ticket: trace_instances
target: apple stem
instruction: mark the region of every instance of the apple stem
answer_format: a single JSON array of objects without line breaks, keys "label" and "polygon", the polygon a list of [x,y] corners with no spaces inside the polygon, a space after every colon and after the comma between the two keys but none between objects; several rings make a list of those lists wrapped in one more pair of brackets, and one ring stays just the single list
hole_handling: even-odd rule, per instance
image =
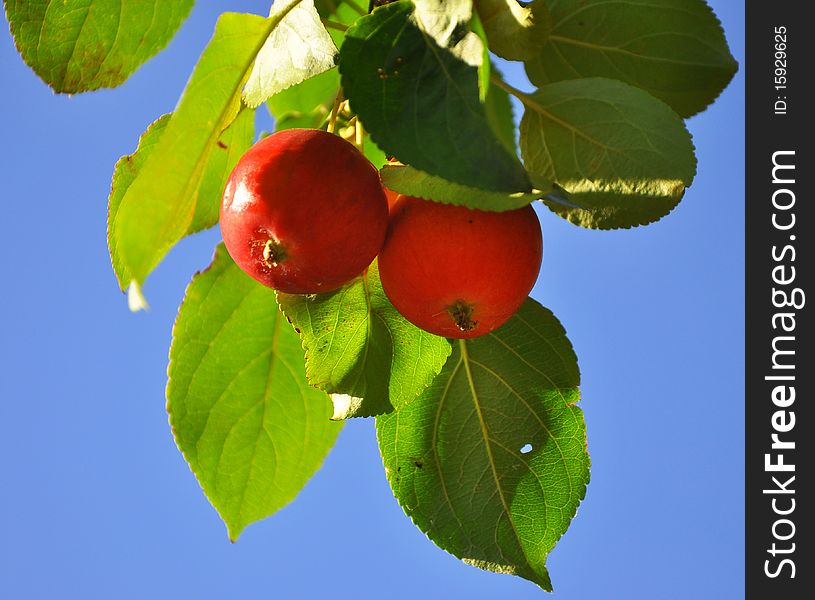
[{"label": "apple stem", "polygon": [[333,134],[335,131],[337,118],[339,111],[341,105],[344,99],[344,95],[342,87],[340,87],[335,98],[331,113],[327,127],[327,132]]},{"label": "apple stem", "polygon": [[326,19],[321,19],[322,24],[328,29],[334,29],[343,32],[347,31],[348,27],[346,25]]},{"label": "apple stem", "polygon": [[263,250],[263,260],[268,267],[277,267],[286,257],[286,253],[284,247],[276,240],[272,238],[265,243]]},{"label": "apple stem", "polygon": [[[362,125],[357,116],[353,116],[349,122],[348,129],[353,128],[353,134],[354,136],[353,143],[358,150],[362,153],[364,153],[364,131]],[[347,136],[346,139],[350,139],[350,134],[347,129],[344,137]]]}]

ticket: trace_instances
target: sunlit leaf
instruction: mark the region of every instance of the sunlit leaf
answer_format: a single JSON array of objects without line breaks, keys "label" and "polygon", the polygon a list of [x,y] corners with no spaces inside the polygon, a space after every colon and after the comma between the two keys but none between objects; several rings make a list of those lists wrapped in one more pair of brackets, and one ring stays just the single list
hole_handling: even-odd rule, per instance
[{"label": "sunlit leaf", "polygon": [[520,126],[522,155],[528,169],[558,184],[565,192],[567,202],[546,202],[556,213],[581,226],[605,229],[643,225],[659,219],[674,208],[694,178],[696,163],[691,137],[680,118],[667,105],[640,89],[611,79],[589,78],[548,84],[532,94],[521,96],[526,109]]},{"label": "sunlit leaf", "polygon": [[16,45],[26,63],[50,86],[57,92],[74,93],[118,86],[126,80],[139,66],[166,46],[189,13],[194,0],[174,0],[170,2],[157,0],[39,0],[31,1],[5,0],[6,13]]},{"label": "sunlit leaf", "polygon": [[[194,221],[198,194],[213,152],[224,151],[218,146],[219,138],[239,113],[241,87],[262,44],[284,16],[281,12],[267,19],[247,14],[225,13],[219,18],[213,37],[202,54],[179,102],[162,133],[122,197],[115,215],[110,242],[123,267],[121,271],[138,284],[142,283],[169,250],[190,228]],[[131,283],[120,279],[122,286]]]},{"label": "sunlit leaf", "polygon": [[401,194],[448,204],[464,206],[473,209],[496,211],[514,210],[525,206],[547,194],[550,190],[534,190],[528,193],[512,193],[492,192],[453,183],[427,174],[408,166],[385,164],[380,171],[383,183],[385,187]]},{"label": "sunlit leaf", "polygon": [[306,372],[310,383],[333,395],[335,419],[381,414],[405,405],[416,399],[440,371],[451,350],[447,340],[423,331],[405,320],[390,303],[381,287],[377,267],[374,263],[363,277],[334,292],[307,296],[301,295],[278,294],[278,300],[285,314],[300,333],[306,354]]},{"label": "sunlit leaf", "polygon": [[440,375],[418,400],[388,415],[377,417],[378,441],[389,482],[398,501],[417,526],[437,545],[472,565],[494,572],[512,574],[529,579],[548,591],[552,586],[546,566],[546,557],[567,528],[585,494],[590,472],[583,415],[576,403],[579,399],[579,373],[575,354],[557,318],[534,301],[529,299],[516,316],[491,334],[470,341],[459,340]]},{"label": "sunlit leaf", "polygon": [[334,443],[342,424],[330,421],[330,403],[326,394],[307,385],[300,340],[277,307],[273,291],[252,280],[234,264],[222,244],[210,268],[194,277],[175,323],[168,375],[167,406],[175,440],[207,496],[226,524],[233,542],[248,524],[271,515],[293,499],[316,471]]},{"label": "sunlit leaf", "polygon": [[344,89],[353,110],[357,113],[376,144],[388,155],[427,173],[457,183],[487,190],[507,192],[528,192],[531,186],[525,172],[516,157],[498,140],[491,127],[479,90],[479,67],[482,55],[479,39],[477,51],[472,54],[475,64],[463,60],[449,48],[440,47],[413,19],[414,6],[404,0],[377,9],[371,15],[361,18],[348,30],[341,50],[340,69]]},{"label": "sunlit leaf", "polygon": [[547,45],[542,48],[536,57],[526,63],[527,74],[532,82],[539,86],[562,80],[589,77],[615,78],[644,89],[668,104],[684,118],[707,108],[730,82],[739,67],[730,52],[719,20],[704,0],[547,0],[553,23]]},{"label": "sunlit leaf", "polygon": [[521,61],[535,58],[541,50],[546,41],[550,25],[549,14],[545,3],[541,0],[537,0],[525,6],[521,6],[516,0],[477,0],[475,5],[488,38],[490,50],[502,58]]},{"label": "sunlit leaf", "polygon": [[[301,0],[285,17],[268,38],[257,57],[243,93],[244,101],[251,107],[256,107],[275,94],[330,69],[335,66],[338,52],[331,37],[322,23],[312,0]],[[279,0],[273,4],[270,16],[278,14],[293,1],[282,2]]]}]

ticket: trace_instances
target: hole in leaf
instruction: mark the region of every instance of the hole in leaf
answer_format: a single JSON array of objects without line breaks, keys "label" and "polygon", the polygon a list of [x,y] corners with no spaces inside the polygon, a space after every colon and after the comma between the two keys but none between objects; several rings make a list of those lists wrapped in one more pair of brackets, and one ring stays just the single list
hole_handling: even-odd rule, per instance
[{"label": "hole in leaf", "polygon": [[527,443],[519,449],[522,454],[526,454],[532,451],[533,448],[531,444]]}]

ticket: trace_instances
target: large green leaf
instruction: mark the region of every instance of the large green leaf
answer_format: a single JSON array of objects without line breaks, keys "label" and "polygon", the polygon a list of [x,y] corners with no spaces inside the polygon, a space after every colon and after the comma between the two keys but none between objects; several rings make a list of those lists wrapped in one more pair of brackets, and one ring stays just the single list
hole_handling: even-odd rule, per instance
[{"label": "large green leaf", "polygon": [[382,181],[386,188],[402,194],[448,204],[465,206],[469,208],[490,211],[503,211],[521,208],[542,197],[551,191],[549,188],[542,190],[534,190],[528,193],[514,193],[492,192],[457,184],[429,175],[409,166],[386,164],[380,170]]},{"label": "large green leaf", "polygon": [[[322,23],[312,0],[303,0],[292,9],[270,35],[258,55],[244,90],[243,97],[248,106],[256,107],[275,94],[330,69],[335,66],[338,51],[331,37]],[[270,17],[284,10],[286,5],[276,1],[272,7]]]},{"label": "large green leaf", "polygon": [[342,424],[330,421],[330,402],[325,394],[307,385],[300,341],[277,307],[273,291],[252,280],[234,264],[223,246],[218,247],[211,268],[193,277],[174,327],[168,374],[167,407],[175,440],[208,498],[226,524],[233,542],[247,525],[272,514],[293,499],[320,465],[334,443]]},{"label": "large green leaf", "polygon": [[696,163],[691,137],[680,118],[667,105],[640,89],[615,80],[596,78],[589,78],[550,83],[532,94],[520,94],[525,109],[520,128],[521,150],[527,169],[556,183],[565,190],[566,202],[546,202],[552,210],[573,222],[586,227],[607,229],[647,224],[662,217],[674,208],[694,178]]},{"label": "large green leaf", "polygon": [[16,45],[24,60],[56,92],[75,93],[118,86],[126,80],[139,66],[166,46],[189,13],[194,0],[175,0],[171,2],[156,0],[46,0],[28,1],[4,0],[6,13]]},{"label": "large green leaf", "polygon": [[235,119],[220,136],[215,147],[209,154],[198,189],[195,204],[195,210],[192,221],[186,234],[194,233],[218,224],[221,201],[228,178],[240,158],[251,146],[254,140],[254,127],[255,115],[254,110],[243,107]]},{"label": "large green leaf", "polygon": [[[254,134],[254,112],[248,109],[242,109],[232,124],[221,134],[213,151],[209,154],[196,195],[193,218],[185,234],[190,234],[211,227],[218,222],[221,199],[227,178],[242,154],[251,146]],[[172,114],[168,113],[151,124],[141,137],[137,148],[133,154],[122,157],[115,165],[108,205],[108,245],[115,274],[123,291],[134,279],[121,257],[116,242],[117,214],[126,191],[136,178],[161,137]],[[135,297],[131,293],[131,307],[134,311],[145,307],[138,302],[138,292]]]},{"label": "large green leaf", "polygon": [[169,250],[189,229],[195,215],[197,192],[201,184],[211,153],[217,151],[219,137],[235,118],[240,106],[240,91],[255,58],[265,40],[286,14],[282,11],[267,19],[247,14],[225,13],[219,18],[213,38],[205,49],[169,122],[122,199],[115,220],[114,237],[110,240],[131,279],[123,284],[141,284]]},{"label": "large green leaf", "polygon": [[515,0],[476,0],[476,7],[487,35],[490,50],[499,56],[508,60],[528,60],[536,57],[546,42],[550,21],[546,4],[541,0],[536,0],[523,7]]},{"label": "large green leaf", "polygon": [[[461,38],[459,28],[452,32],[448,47],[441,47],[413,18],[414,7],[410,2],[400,1],[377,9],[370,15],[359,19],[347,32],[340,54],[340,70],[345,94],[377,145],[387,154],[430,174],[458,183],[488,190],[510,192],[529,191],[531,186],[519,161],[497,138],[490,125],[479,92],[479,69],[482,46],[477,36],[468,32]],[[467,45],[469,39],[475,40],[471,47]]]},{"label": "large green leaf", "polygon": [[337,291],[315,295],[291,295],[278,293],[278,301],[285,314],[300,333],[306,354],[306,372],[310,383],[333,395],[335,419],[381,414],[406,405],[417,398],[440,371],[451,351],[449,342],[445,339],[423,331],[405,320],[390,303],[381,286],[375,262],[362,277]]},{"label": "large green leaf", "polygon": [[586,77],[606,77],[618,79],[642,88],[666,102],[683,117],[688,117],[706,108],[725,88],[739,67],[730,52],[720,23],[705,0],[547,0],[553,23],[548,41],[535,58],[526,63],[527,74],[533,83],[540,86],[556,81]]},{"label": "large green leaf", "polygon": [[469,341],[460,340],[440,375],[418,400],[391,414],[377,417],[378,440],[386,472],[396,498],[414,522],[437,545],[470,564],[487,570],[521,576],[550,591],[552,586],[544,561],[567,527],[585,493],[590,474],[583,414],[577,406],[579,375],[576,357],[560,323],[549,311],[530,299],[509,322],[489,335]]},{"label": "large green leaf", "polygon": [[[146,160],[160,139],[170,118],[171,114],[165,114],[150,125],[140,137],[137,148],[132,154],[121,157],[115,164],[108,204],[107,223],[107,242],[113,268],[121,289],[125,290],[134,279],[119,252],[118,245],[115,243],[118,211],[125,193],[140,172]],[[132,283],[130,290],[129,304],[132,311],[146,308],[146,303],[142,295],[138,283]]]}]

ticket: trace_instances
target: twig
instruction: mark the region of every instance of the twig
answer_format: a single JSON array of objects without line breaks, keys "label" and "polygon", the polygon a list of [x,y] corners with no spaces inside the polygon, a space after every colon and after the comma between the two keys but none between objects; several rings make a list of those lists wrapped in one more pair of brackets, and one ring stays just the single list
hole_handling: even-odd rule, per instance
[{"label": "twig", "polygon": [[366,11],[354,2],[351,0],[345,0],[344,3],[350,7],[352,9],[359,14],[363,16],[368,14],[368,12]]},{"label": "twig", "polygon": [[347,31],[348,27],[344,24],[328,20],[329,19],[321,19],[321,21],[326,28],[330,29],[334,29],[343,32]]},{"label": "twig", "polygon": [[333,106],[327,128],[327,133],[334,133],[336,125],[337,117],[339,110],[344,98],[343,89],[340,87],[337,93]]}]

